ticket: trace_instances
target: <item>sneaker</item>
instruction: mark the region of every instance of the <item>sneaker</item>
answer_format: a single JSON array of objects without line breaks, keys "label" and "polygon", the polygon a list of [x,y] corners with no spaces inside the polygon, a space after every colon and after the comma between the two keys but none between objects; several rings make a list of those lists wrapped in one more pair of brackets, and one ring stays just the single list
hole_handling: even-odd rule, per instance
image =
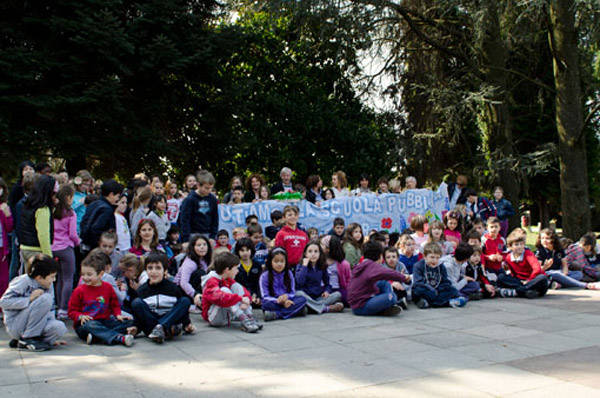
[{"label": "sneaker", "polygon": [[92,345],[93,341],[93,335],[90,333],[88,333],[86,339],[86,344],[88,345]]},{"label": "sneaker", "polygon": [[127,335],[123,335],[120,337],[121,343],[125,346],[130,347],[133,345],[134,341],[134,336],[129,334],[125,334]]},{"label": "sneaker", "polygon": [[600,290],[600,284],[598,283],[588,283],[586,287],[586,289],[591,290]]},{"label": "sneaker", "polygon": [[20,342],[16,339],[11,339],[9,342],[9,347],[12,348],[17,348],[18,346],[18,342]]},{"label": "sneaker", "polygon": [[344,308],[344,304],[339,302],[328,306],[328,312],[342,312]]},{"label": "sneaker", "polygon": [[550,286],[550,289],[553,290],[557,290],[561,288],[562,286],[561,284],[555,281],[553,281]]},{"label": "sneaker", "polygon": [[386,316],[393,316],[397,315],[402,312],[402,308],[401,307],[397,305],[394,305],[390,307],[381,312],[381,315]]},{"label": "sneaker", "polygon": [[241,330],[247,333],[256,333],[259,329],[258,325],[254,321],[253,319],[249,318],[245,318],[245,319],[241,321]]},{"label": "sneaker", "polygon": [[299,315],[303,317],[308,315],[308,309],[305,305]]},{"label": "sneaker", "polygon": [[181,324],[177,324],[172,326],[170,332],[170,336],[171,338],[176,337],[181,335],[183,331],[183,328]]},{"label": "sneaker", "polygon": [[539,296],[538,292],[534,290],[527,290],[525,293],[525,297],[529,299],[538,298]]},{"label": "sneaker", "polygon": [[70,319],[66,310],[58,310],[57,313],[56,318],[61,321],[66,321]]},{"label": "sneaker", "polygon": [[255,316],[250,316],[249,318],[253,321],[258,328],[258,330],[262,330],[263,328],[263,324],[257,321],[254,317]]},{"label": "sneaker", "polygon": [[201,314],[202,312],[203,311],[194,304],[192,304],[189,308],[189,313],[196,314]]},{"label": "sneaker", "polygon": [[462,297],[455,298],[450,300],[449,303],[450,307],[454,308],[458,308],[466,306],[467,300],[466,298],[461,296]]},{"label": "sneaker", "polygon": [[516,297],[516,291],[515,289],[501,288],[499,291],[500,296],[504,298],[511,297]]},{"label": "sneaker", "polygon": [[404,297],[400,300],[399,300],[398,304],[401,308],[404,311],[408,310],[408,303],[406,297]]},{"label": "sneaker", "polygon": [[161,324],[157,324],[153,329],[148,337],[149,338],[153,341],[158,344],[162,344],[164,342],[165,336],[165,332],[163,327]]},{"label": "sneaker", "polygon": [[480,300],[484,297],[483,296],[481,292],[477,292],[469,295],[468,299],[469,301],[473,300],[475,301]]},{"label": "sneaker", "polygon": [[416,304],[418,308],[422,309],[426,309],[430,307],[429,302],[426,300],[422,298],[416,303]]},{"label": "sneaker", "polygon": [[278,319],[278,316],[276,312],[270,311],[263,311],[264,319],[265,323],[266,322],[272,321]]},{"label": "sneaker", "polygon": [[17,349],[22,350],[26,350],[36,352],[46,351],[51,349],[51,345],[47,343],[37,339],[33,339],[22,339],[18,341]]}]

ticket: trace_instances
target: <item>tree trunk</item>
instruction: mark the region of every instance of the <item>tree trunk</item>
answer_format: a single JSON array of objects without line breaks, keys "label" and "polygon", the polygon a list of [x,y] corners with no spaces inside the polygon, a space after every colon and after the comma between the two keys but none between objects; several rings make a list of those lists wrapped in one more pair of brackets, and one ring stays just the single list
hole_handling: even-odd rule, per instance
[{"label": "tree trunk", "polygon": [[585,140],[583,132],[583,122],[577,33],[575,29],[575,0],[551,0],[549,10],[550,25],[549,42],[553,58],[554,77],[556,90],[555,104],[556,108],[556,122],[559,139],[560,178],[563,233],[571,239],[577,239],[590,229],[590,210]]},{"label": "tree trunk", "polygon": [[514,156],[512,122],[509,107],[508,73],[506,69],[506,61],[508,52],[502,39],[498,6],[497,0],[487,0],[482,2],[482,11],[484,15],[482,38],[480,45],[482,70],[485,77],[485,83],[494,90],[482,107],[480,119],[485,127],[484,140],[489,158],[489,165],[497,170],[497,182],[503,187],[505,196],[514,206],[516,213],[509,221],[511,229],[519,226],[519,204],[520,180],[516,172],[511,167],[513,162],[498,162]]}]

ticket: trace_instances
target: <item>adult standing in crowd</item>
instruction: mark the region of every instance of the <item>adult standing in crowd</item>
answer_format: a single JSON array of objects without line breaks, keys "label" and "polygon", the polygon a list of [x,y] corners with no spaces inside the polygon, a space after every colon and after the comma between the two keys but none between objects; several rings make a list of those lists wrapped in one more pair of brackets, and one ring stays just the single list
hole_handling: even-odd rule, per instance
[{"label": "adult standing in crowd", "polygon": [[292,175],[292,170],[286,166],[281,169],[280,175],[281,181],[275,184],[271,188],[271,193],[272,195],[276,194],[280,192],[292,192],[294,189],[291,181]]},{"label": "adult standing in crowd", "polygon": [[477,192],[472,189],[465,189],[465,195],[467,198],[466,207],[467,205],[467,213],[470,219],[473,220],[479,218],[485,222],[488,218],[497,216],[496,209],[492,203],[487,199],[478,195]]},{"label": "adult standing in crowd", "polygon": [[334,193],[335,198],[345,197],[350,195],[350,190],[346,187],[348,186],[347,179],[345,172],[339,170],[332,175],[332,186],[331,188]]},{"label": "adult standing in crowd", "polygon": [[306,200],[313,204],[317,204],[323,200],[322,194],[322,190],[323,182],[319,175],[312,175],[307,178],[306,187]]},{"label": "adult standing in crowd", "polygon": [[264,177],[256,173],[252,173],[246,180],[246,192],[243,201],[247,203],[255,202],[260,199],[260,187],[266,184]]},{"label": "adult standing in crowd", "polygon": [[511,202],[504,198],[504,189],[500,186],[495,186],[493,194],[494,198],[491,203],[495,206],[497,213],[497,217],[500,221],[501,229],[500,234],[501,232],[502,237],[506,238],[508,233],[509,223],[509,218],[513,216],[515,212],[514,208]]},{"label": "adult standing in crowd", "polygon": [[231,178],[230,183],[230,191],[229,191],[225,194],[223,199],[223,203],[227,204],[231,202],[232,201],[233,193],[234,189],[238,187],[242,187],[243,189],[243,185],[241,177],[237,176],[235,176]]},{"label": "adult standing in crowd", "polygon": [[457,176],[456,181],[448,184],[448,194],[450,209],[454,209],[457,204],[465,204],[467,199],[465,193],[468,181],[467,177],[461,174]]},{"label": "adult standing in crowd", "polygon": [[405,180],[405,190],[417,189],[417,179],[413,176],[407,176]]},{"label": "adult standing in crowd", "polygon": [[14,213],[16,204],[22,199],[24,195],[23,186],[22,188],[23,177],[28,173],[34,173],[34,165],[31,161],[27,160],[19,164],[18,180],[12,187],[10,193],[8,197],[8,204],[10,208],[12,213]]}]

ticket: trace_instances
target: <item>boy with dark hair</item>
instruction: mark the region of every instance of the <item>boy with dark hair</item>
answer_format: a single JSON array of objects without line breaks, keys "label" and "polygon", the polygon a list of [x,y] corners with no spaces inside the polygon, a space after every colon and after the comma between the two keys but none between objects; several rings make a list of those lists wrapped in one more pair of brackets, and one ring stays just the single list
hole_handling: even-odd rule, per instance
[{"label": "boy with dark hair", "polygon": [[245,223],[247,227],[253,224],[258,224],[258,217],[252,213],[245,218]]},{"label": "boy with dark hair", "polygon": [[181,290],[179,286],[165,278],[168,265],[168,260],[165,254],[157,252],[152,252],[145,259],[145,269],[149,280],[138,288],[138,297],[134,299],[131,305],[136,323],[145,334],[156,343],[161,344],[165,339],[178,336],[183,330],[187,333],[195,333],[195,328],[191,322],[188,311],[191,304],[190,298]]},{"label": "boy with dark hair", "polygon": [[253,224],[248,226],[247,230],[248,236],[252,242],[254,246],[254,255],[252,261],[258,264],[263,267],[266,261],[268,254],[268,249],[264,241],[263,242],[262,228],[260,224]]},{"label": "boy with dark hair", "polygon": [[373,315],[377,314],[388,315],[395,315],[401,312],[401,308],[396,305],[398,299],[389,281],[399,281],[405,283],[410,283],[410,277],[389,268],[382,266],[384,249],[380,243],[371,240],[364,245],[364,260],[355,266],[352,270],[352,276],[348,288],[348,301],[355,315]]},{"label": "boy with dark hair", "polygon": [[32,259],[29,269],[29,273],[17,277],[12,280],[8,288],[0,300],[0,306],[4,314],[4,324],[8,334],[11,338],[10,347],[35,351],[42,351],[50,349],[54,345],[61,345],[66,343],[60,339],[67,331],[65,324],[55,319],[53,308],[54,302],[54,292],[53,285],[60,265],[47,255],[37,254]]},{"label": "boy with dark hair", "polygon": [[204,235],[212,240],[216,239],[218,228],[218,204],[217,199],[211,192],[215,183],[215,179],[211,173],[201,169],[196,175],[197,183],[196,190],[192,191],[182,203],[179,218],[179,223],[181,230],[181,237],[183,242],[187,242],[191,234],[198,233]]},{"label": "boy with dark hair", "polygon": [[500,234],[501,227],[499,218],[491,217],[487,221],[487,228],[488,232],[482,237],[482,248],[484,255],[484,263],[485,269],[497,273],[502,270],[503,253],[506,251],[506,241]]},{"label": "boy with dark hair", "polygon": [[302,257],[304,248],[308,242],[308,235],[303,231],[298,228],[299,208],[294,205],[287,205],[284,209],[283,213],[285,221],[285,225],[277,234],[275,238],[275,246],[285,248],[288,254],[288,261],[291,266],[294,267],[299,263]]},{"label": "boy with dark hair", "polygon": [[505,254],[502,266],[506,272],[501,272],[498,276],[498,286],[501,287],[500,294],[503,297],[513,297],[517,296],[521,297],[532,298],[540,297],[546,294],[549,286],[549,282],[541,267],[541,266],[534,253],[525,247],[526,237],[518,231],[514,230],[507,238],[509,253]]},{"label": "boy with dark hair", "polygon": [[84,215],[81,220],[80,228],[81,232],[82,248],[82,252],[87,252],[98,246],[99,239],[102,233],[112,229],[116,230],[116,223],[114,213],[114,209],[123,191],[123,186],[114,180],[111,179],[103,183],[101,188],[102,196],[100,199],[93,202],[87,207]]},{"label": "boy with dark hair", "polygon": [[230,251],[232,250],[232,246],[229,242],[229,234],[227,230],[223,229],[218,231],[216,243],[214,248],[225,247]]},{"label": "boy with dark hair", "polygon": [[118,299],[112,286],[101,279],[106,268],[110,266],[110,258],[101,251],[93,251],[83,261],[81,265],[81,277],[84,284],[78,286],[73,292],[68,307],[68,314],[73,321],[73,325],[78,336],[89,345],[96,341],[111,345],[116,344],[122,344],[129,347],[133,344],[134,335],[138,332],[130,318],[122,315]]},{"label": "boy with dark hair", "polygon": [[458,290],[461,296],[468,298],[470,300],[480,300],[482,297],[479,284],[472,277],[465,275],[467,262],[473,253],[473,248],[466,243],[462,242],[456,247],[454,254],[446,256],[441,259],[442,264],[445,266],[448,278],[456,290]]},{"label": "boy with dark hair", "polygon": [[412,298],[419,308],[424,309],[431,307],[442,307],[449,306],[454,308],[458,307],[462,307],[466,304],[467,299],[461,296],[456,288],[453,287],[448,277],[445,267],[441,267],[440,258],[442,254],[441,246],[434,242],[426,243],[423,251],[424,255],[424,259],[416,263],[413,270],[413,275]]},{"label": "boy with dark hair", "polygon": [[263,327],[253,318],[250,294],[246,288],[235,281],[240,261],[239,257],[229,252],[224,252],[216,255],[213,262],[213,270],[208,274],[202,277],[202,295],[197,294],[194,300],[197,306],[201,300],[202,312],[202,317],[212,326],[218,327],[227,325],[232,321],[241,321],[241,331],[249,333],[255,333]]},{"label": "boy with dark hair", "polygon": [[345,227],[345,223],[344,219],[340,217],[336,217],[333,222],[333,226],[331,230],[328,233],[328,235],[334,236],[338,237],[342,242],[344,238]]},{"label": "boy with dark hair", "polygon": [[271,240],[275,239],[276,234],[281,230],[283,223],[283,213],[278,210],[274,210],[270,216],[273,225],[266,227],[265,234],[267,238]]}]

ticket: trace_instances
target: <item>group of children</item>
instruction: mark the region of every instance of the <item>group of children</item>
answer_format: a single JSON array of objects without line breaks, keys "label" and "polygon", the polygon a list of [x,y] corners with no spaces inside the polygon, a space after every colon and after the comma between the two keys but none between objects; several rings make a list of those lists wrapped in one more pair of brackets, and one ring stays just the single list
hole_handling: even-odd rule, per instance
[{"label": "group of children", "polygon": [[[245,332],[256,333],[264,327],[254,315],[253,309],[262,310],[264,321],[331,312],[342,312],[348,306],[355,315],[393,315],[407,309],[409,300],[422,309],[433,307],[464,307],[469,300],[498,297],[542,297],[549,288],[576,287],[597,290],[600,277],[595,236],[587,233],[578,243],[560,241],[553,229],[540,231],[536,253],[526,248],[526,232],[518,228],[503,238],[500,220],[493,216],[484,221],[471,217],[460,206],[446,213],[442,222],[417,215],[410,220],[410,231],[392,235],[385,231],[371,231],[367,237],[359,224],[336,218],[329,233],[320,236],[318,230],[298,225],[299,209],[293,204],[271,214],[273,224],[263,231],[256,216],[246,217],[246,228],[233,229],[233,247],[226,230],[217,231],[216,200],[211,193],[215,180],[210,173],[202,172],[193,178],[195,184],[177,210],[177,225],[173,224],[169,210],[169,198],[156,193],[160,182],[138,188],[131,209],[119,183],[110,180],[102,185],[102,198],[87,205],[79,224],[75,222],[79,215],[70,213],[74,191],[57,189],[60,212],[65,220],[54,225],[67,249],[80,244],[76,229],[81,232],[84,257],[76,274],[70,265],[66,277],[63,264],[71,262],[43,253],[29,253],[24,273],[13,279],[0,301],[12,347],[42,351],[65,342],[60,338],[67,332],[63,320],[71,319],[77,335],[88,344],[99,343],[131,346],[139,332],[158,344],[183,334],[194,334],[196,330],[189,315],[197,312],[211,326],[218,327],[236,324]],[[58,285],[55,299],[54,280]]]}]

